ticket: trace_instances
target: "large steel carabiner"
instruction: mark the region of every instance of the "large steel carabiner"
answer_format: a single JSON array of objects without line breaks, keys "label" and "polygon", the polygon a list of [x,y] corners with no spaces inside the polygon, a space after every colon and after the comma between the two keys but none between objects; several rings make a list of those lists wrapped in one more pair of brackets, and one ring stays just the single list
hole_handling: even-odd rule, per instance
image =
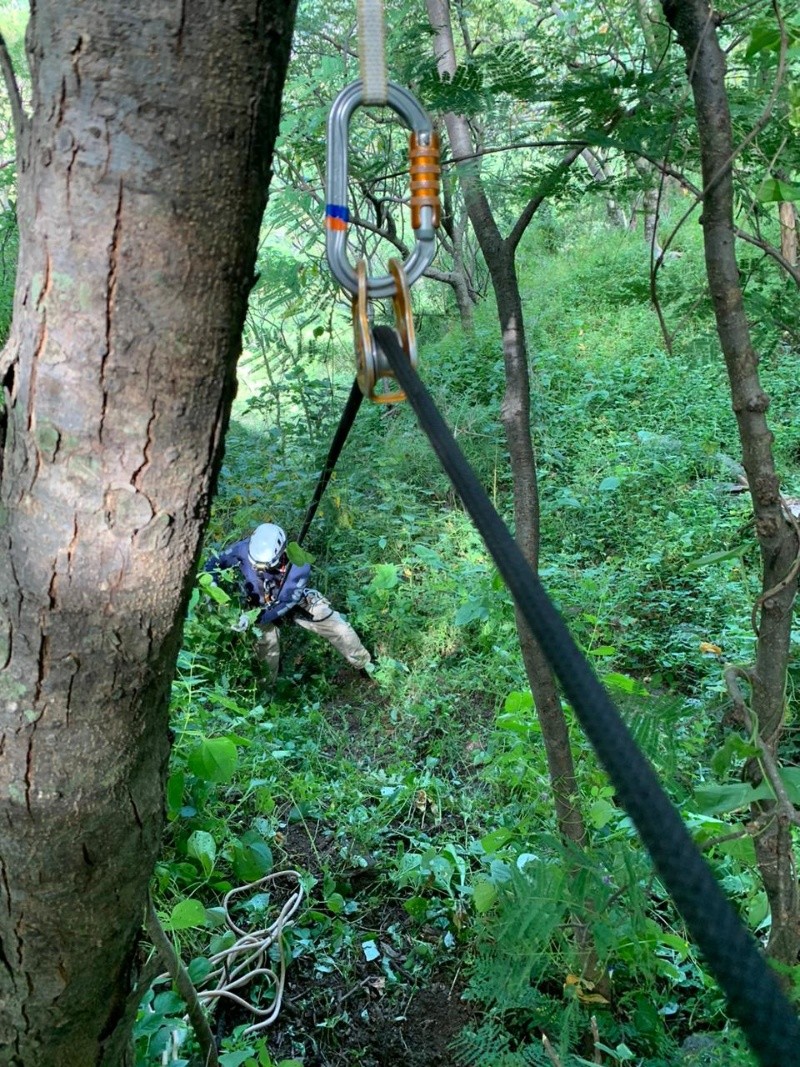
[{"label": "large steel carabiner", "polygon": [[[411,131],[411,221],[415,236],[415,247],[404,265],[407,282],[413,283],[431,262],[435,251],[435,229],[439,223],[439,141],[428,115],[410,92],[396,83],[388,82],[386,105],[394,111]],[[360,80],[350,84],[338,94],[329,112],[327,132],[326,213],[326,252],[331,271],[342,286],[356,297],[359,289],[357,275],[347,257],[348,195],[348,143],[349,125],[353,112],[363,104],[363,86]],[[396,295],[396,281],[392,275],[366,279],[368,299],[380,299]]]}]

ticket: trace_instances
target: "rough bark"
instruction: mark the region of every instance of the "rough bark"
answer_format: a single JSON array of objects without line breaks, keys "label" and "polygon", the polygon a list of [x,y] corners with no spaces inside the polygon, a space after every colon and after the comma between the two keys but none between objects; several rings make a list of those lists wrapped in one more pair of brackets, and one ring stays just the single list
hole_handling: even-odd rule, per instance
[{"label": "rough bark", "polygon": [[[513,480],[515,535],[521,549],[535,570],[539,564],[539,504],[536,465],[531,435],[529,370],[520,292],[515,263],[516,247],[538,203],[530,205],[507,239],[502,238],[480,176],[479,161],[475,162],[472,135],[466,117],[450,112],[444,118],[453,158],[470,161],[458,164],[459,181],[470,220],[487,265],[494,290],[502,337],[506,385],[500,413],[508,445]],[[554,677],[538,645],[520,615],[516,617],[522,655],[541,725],[559,829],[565,838],[580,845],[585,841],[585,829],[577,799],[577,785],[568,731]],[[456,56],[447,0],[425,0],[434,34],[434,49],[440,75],[452,77],[456,69]],[[580,155],[581,147],[574,149],[573,159]]]},{"label": "rough bark", "polygon": [[[798,550],[797,537],[783,513],[772,447],[773,437],[765,417],[770,402],[761,385],[758,372],[758,356],[754,350],[745,313],[735,251],[732,172],[733,136],[725,84],[725,58],[717,39],[715,18],[706,0],[663,0],[664,12],[686,54],[695,105],[701,152],[704,195],[702,220],[707,275],[728,376],[754,512],[762,562],[762,589],[756,659],[750,675],[752,710],[762,740],[774,758],[784,722],[786,674],[796,579],[786,581]],[[785,819],[775,818],[755,839],[758,861],[773,916],[767,953],[784,963],[795,964],[800,947],[800,903],[792,853],[791,827]],[[751,781],[761,781],[761,769],[755,760],[746,769]]]},{"label": "rough bark", "polygon": [[183,616],[234,390],[235,366],[267,188],[295,5],[277,0],[196,0],[191,4],[151,0],[37,0],[27,35],[34,107],[18,145],[20,254],[12,333],[0,365],[6,408],[0,499],[0,1043],[7,1067],[118,1067],[128,1061],[130,993],[149,877],[159,845],[168,744],[167,705]]}]

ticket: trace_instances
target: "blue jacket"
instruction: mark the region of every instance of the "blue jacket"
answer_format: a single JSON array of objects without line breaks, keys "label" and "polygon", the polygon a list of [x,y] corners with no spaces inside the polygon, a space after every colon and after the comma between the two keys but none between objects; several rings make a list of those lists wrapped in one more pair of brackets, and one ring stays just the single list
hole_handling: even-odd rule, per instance
[{"label": "blue jacket", "polygon": [[240,572],[242,596],[247,607],[265,606],[257,618],[257,623],[264,625],[275,621],[296,607],[304,595],[310,572],[310,564],[299,566],[293,564],[268,570],[259,575],[248,558],[248,538],[244,538],[208,560],[204,568],[207,572],[216,572],[234,567]]}]

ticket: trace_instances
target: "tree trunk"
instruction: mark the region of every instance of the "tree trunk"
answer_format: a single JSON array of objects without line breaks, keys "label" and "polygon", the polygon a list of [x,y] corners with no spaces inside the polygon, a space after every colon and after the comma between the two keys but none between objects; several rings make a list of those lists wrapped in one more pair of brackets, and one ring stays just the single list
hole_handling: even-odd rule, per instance
[{"label": "tree trunk", "polygon": [[779,214],[781,233],[781,253],[785,260],[792,266],[798,266],[797,251],[797,211],[794,202],[780,202],[779,207]]},{"label": "tree trunk", "polygon": [[147,886],[159,845],[168,744],[168,696],[193,569],[198,554],[235,385],[235,364],[253,271],[295,5],[277,0],[196,0],[191,4],[149,0],[37,0],[27,29],[34,113],[22,124],[18,146],[20,253],[12,332],[0,365],[6,407],[0,492],[0,1041],[6,1067],[118,1067],[129,1059],[130,999]]},{"label": "tree trunk", "polygon": [[[589,147],[582,149],[581,155],[594,181],[598,183],[606,182],[608,177],[604,166],[601,160]],[[608,218],[612,225],[618,228],[627,229],[628,221],[623,210],[617,201],[611,196],[607,196],[605,201]]]},{"label": "tree trunk", "polygon": [[[445,122],[453,158],[470,161],[458,165],[459,179],[467,211],[492,280],[501,329],[506,383],[501,415],[508,444],[513,479],[515,530],[516,541],[535,571],[539,563],[539,505],[536,466],[531,436],[529,371],[520,293],[515,264],[515,252],[522,230],[516,228],[511,237],[502,239],[480,177],[479,164],[473,158],[474,148],[467,118],[448,112]],[[554,678],[540,648],[518,613],[517,624],[522,655],[542,730],[559,829],[565,838],[580,845],[585,841],[585,830],[577,799],[577,785],[567,727]],[[457,67],[447,0],[425,0],[434,34],[434,48],[440,75],[452,77]]]},{"label": "tree trunk", "polygon": [[[765,417],[770,400],[762,389],[744,307],[735,252],[732,172],[733,136],[725,82],[725,59],[717,38],[715,20],[706,0],[663,0],[664,12],[687,56],[697,117],[701,153],[704,196],[702,220],[707,274],[720,340],[726,364],[748,482],[752,498],[762,562],[762,592],[755,666],[750,672],[752,711],[761,739],[774,757],[784,723],[786,676],[796,579],[786,580],[798,551],[797,537],[783,513],[772,448],[773,437]],[[784,818],[775,818],[755,838],[756,853],[773,916],[767,952],[781,962],[794,966],[800,949],[800,903],[792,853],[791,827]],[[761,766],[753,760],[746,771],[754,784],[761,780]]]}]

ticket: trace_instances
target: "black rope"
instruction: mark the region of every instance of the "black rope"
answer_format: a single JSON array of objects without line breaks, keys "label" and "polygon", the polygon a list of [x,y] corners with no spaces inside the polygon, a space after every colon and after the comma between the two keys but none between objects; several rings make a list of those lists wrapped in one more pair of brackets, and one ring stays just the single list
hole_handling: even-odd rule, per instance
[{"label": "black rope", "polygon": [[357,379],[355,379],[330,447],[329,452],[319,478],[314,494],[310,503],[300,532],[297,539],[298,544],[302,544],[307,534],[335,466],[360,407],[363,397]]},{"label": "black rope", "polygon": [[763,1067],[787,1067],[800,1061],[800,1023],[748,931],[744,928],[642,753],[638,749],[617,710],[572,639],[570,633],[464,457],[426,389],[406,357],[392,328],[378,326],[373,333],[440,461],[473,520],[525,620],[540,645],[647,848],[660,877],[725,994],[732,1014],[738,1019]]}]

